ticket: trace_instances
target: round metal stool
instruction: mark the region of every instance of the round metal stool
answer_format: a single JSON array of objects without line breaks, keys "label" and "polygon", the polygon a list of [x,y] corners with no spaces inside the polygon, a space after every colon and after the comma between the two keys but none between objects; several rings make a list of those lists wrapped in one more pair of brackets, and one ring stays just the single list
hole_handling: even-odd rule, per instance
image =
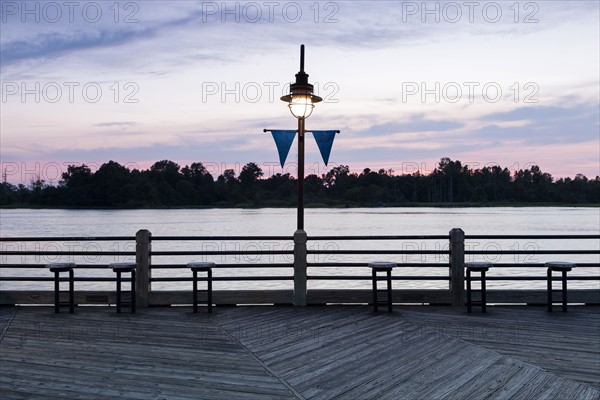
[{"label": "round metal stool", "polygon": [[60,294],[60,273],[67,272],[69,276],[69,312],[74,314],[74,269],[77,265],[74,263],[68,262],[66,263],[52,263],[45,265],[49,270],[54,273],[54,295],[55,313],[59,313],[60,304],[59,300]]},{"label": "round metal stool", "polygon": [[482,308],[482,313],[486,313],[486,278],[485,274],[492,266],[492,264],[488,262],[466,262],[464,265],[466,269],[467,300],[467,312],[471,313],[473,304],[472,297],[472,285],[471,272],[479,272],[481,275],[481,299],[480,304]]},{"label": "round metal stool", "polygon": [[207,276],[207,289],[201,292],[207,292],[207,299],[205,304],[207,304],[207,309],[208,313],[212,313],[212,268],[216,266],[214,262],[191,262],[187,264],[187,267],[191,269],[193,273],[193,312],[197,314],[198,308],[198,272],[206,272]]},{"label": "round metal stool", "polygon": [[[374,312],[378,312],[378,304],[387,304],[388,312],[392,312],[392,286],[391,273],[393,268],[397,267],[397,264],[392,262],[372,262],[367,265],[372,269],[372,278],[373,304]],[[377,285],[379,278],[377,275],[378,272],[383,272],[386,274],[384,279],[386,280],[387,284],[387,289],[379,290]],[[387,291],[387,301],[380,303],[378,293],[381,291]]]}]

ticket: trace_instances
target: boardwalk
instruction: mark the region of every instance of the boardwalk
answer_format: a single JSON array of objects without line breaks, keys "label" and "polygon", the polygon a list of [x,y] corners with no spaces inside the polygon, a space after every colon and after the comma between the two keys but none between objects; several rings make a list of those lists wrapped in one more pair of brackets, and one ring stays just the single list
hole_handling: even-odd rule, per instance
[{"label": "boardwalk", "polygon": [[64,314],[54,315],[49,307],[0,308],[1,333],[0,390],[2,398],[13,399],[29,398],[228,399],[309,399],[366,399],[505,398],[600,399],[600,307],[571,307],[569,313],[546,313],[542,307],[490,307],[488,314],[467,314],[462,310],[449,307],[396,307],[393,314],[373,314],[367,306],[287,307],[257,306],[253,307],[216,308],[214,314],[192,314],[189,307],[139,309],[137,314],[116,314],[113,307],[79,307],[74,315]]}]

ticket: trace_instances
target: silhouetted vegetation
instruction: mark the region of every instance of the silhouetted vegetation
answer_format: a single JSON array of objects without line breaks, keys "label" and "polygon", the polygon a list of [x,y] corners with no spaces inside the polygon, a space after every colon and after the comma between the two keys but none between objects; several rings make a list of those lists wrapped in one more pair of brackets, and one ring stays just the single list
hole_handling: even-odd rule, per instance
[{"label": "silhouetted vegetation", "polygon": [[[182,168],[173,161],[165,160],[154,163],[148,170],[130,170],[113,161],[104,164],[94,173],[85,165],[70,165],[57,186],[49,185],[41,179],[35,180],[28,186],[3,182],[0,187],[0,206],[145,208],[156,207],[268,207],[296,205],[296,179],[288,174],[276,174],[265,179],[262,169],[255,163],[247,163],[236,177],[235,170],[227,169],[215,180],[200,161]],[[390,170],[373,171],[367,168],[360,173],[353,173],[344,165],[337,166],[321,176],[310,175],[305,178],[305,201],[307,205],[334,206],[390,206],[454,204],[459,205],[503,205],[520,203],[543,204],[596,204],[600,202],[600,177],[589,179],[582,175],[554,180],[550,174],[542,172],[537,166],[511,173],[508,169],[497,166],[472,169],[458,161],[442,158],[433,172],[427,175],[420,174],[396,175]]]}]

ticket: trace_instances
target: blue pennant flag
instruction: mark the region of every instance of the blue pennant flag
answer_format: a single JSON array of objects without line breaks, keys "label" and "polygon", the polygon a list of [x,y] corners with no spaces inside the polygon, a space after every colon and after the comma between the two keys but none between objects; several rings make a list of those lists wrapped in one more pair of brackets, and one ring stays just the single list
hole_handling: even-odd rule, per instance
[{"label": "blue pennant flag", "polygon": [[336,130],[327,130],[325,131],[312,131],[314,137],[322,157],[326,166],[328,163],[330,154],[334,139],[337,132]]},{"label": "blue pennant flag", "polygon": [[281,167],[283,168],[286,159],[290,149],[293,141],[296,134],[296,130],[272,130],[271,132],[276,144],[278,150]]}]

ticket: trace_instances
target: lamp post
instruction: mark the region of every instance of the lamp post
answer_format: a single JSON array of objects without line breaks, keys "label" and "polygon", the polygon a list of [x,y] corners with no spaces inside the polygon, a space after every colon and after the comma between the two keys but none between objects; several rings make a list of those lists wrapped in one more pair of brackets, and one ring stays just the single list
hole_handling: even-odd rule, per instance
[{"label": "lamp post", "polygon": [[295,76],[297,81],[290,85],[290,94],[281,97],[281,100],[287,103],[291,112],[298,120],[298,158],[297,211],[297,230],[304,230],[304,166],[305,162],[304,158],[305,150],[305,120],[311,115],[314,108],[314,104],[322,101],[322,98],[313,94],[314,86],[308,83],[308,75],[304,70],[304,46],[302,43],[300,51],[300,70]]}]

